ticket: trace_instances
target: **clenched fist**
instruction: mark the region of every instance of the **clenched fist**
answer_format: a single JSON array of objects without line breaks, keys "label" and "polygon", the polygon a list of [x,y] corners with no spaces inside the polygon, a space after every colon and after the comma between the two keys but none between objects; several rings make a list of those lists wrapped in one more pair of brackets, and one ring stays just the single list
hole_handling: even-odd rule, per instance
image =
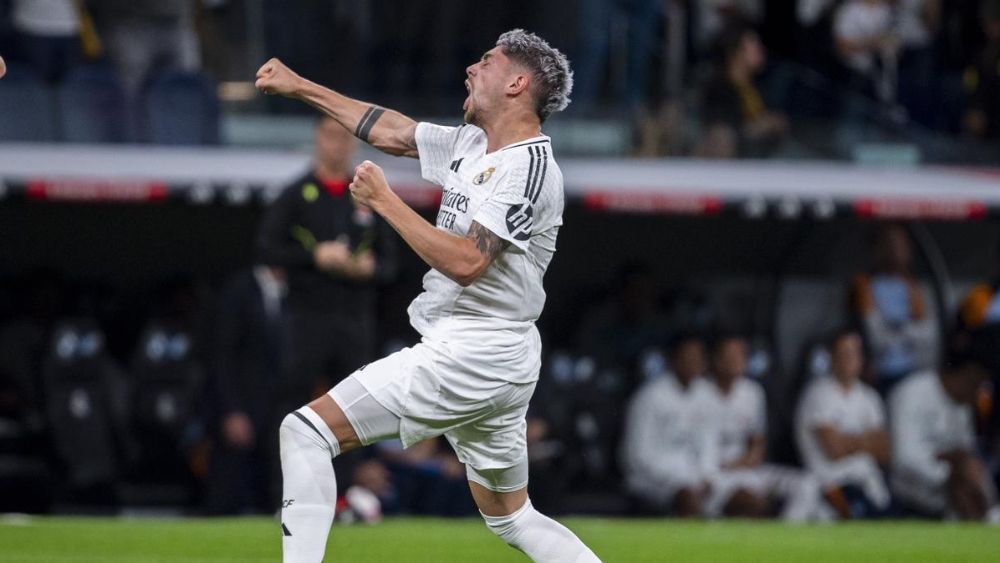
[{"label": "clenched fist", "polygon": [[276,58],[271,58],[257,71],[255,86],[265,94],[277,94],[289,97],[295,95],[304,81],[301,77]]},{"label": "clenched fist", "polygon": [[356,172],[352,182],[349,186],[352,195],[357,202],[377,210],[379,202],[391,192],[382,169],[370,161],[366,160],[356,168]]}]

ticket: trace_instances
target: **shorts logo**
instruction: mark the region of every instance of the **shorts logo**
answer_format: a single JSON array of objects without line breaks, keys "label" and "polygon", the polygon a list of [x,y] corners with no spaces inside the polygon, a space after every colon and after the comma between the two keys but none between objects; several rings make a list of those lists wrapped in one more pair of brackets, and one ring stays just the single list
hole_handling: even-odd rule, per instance
[{"label": "shorts logo", "polygon": [[495,167],[491,167],[486,170],[480,173],[474,177],[473,182],[476,185],[481,185],[488,181],[496,170]]},{"label": "shorts logo", "polygon": [[506,224],[509,232],[515,240],[522,241],[528,240],[531,234],[533,223],[533,209],[528,201],[524,203],[510,206],[506,216]]}]

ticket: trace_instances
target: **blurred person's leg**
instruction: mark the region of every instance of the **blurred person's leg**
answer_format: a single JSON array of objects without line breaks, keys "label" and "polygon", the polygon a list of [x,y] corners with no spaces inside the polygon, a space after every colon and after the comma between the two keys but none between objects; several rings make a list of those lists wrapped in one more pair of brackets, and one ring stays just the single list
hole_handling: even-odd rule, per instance
[{"label": "blurred person's leg", "polygon": [[658,0],[628,0],[628,50],[626,75],[625,92],[619,92],[619,100],[623,101],[632,116],[636,117],[640,109],[648,106],[649,90],[648,78],[655,50],[655,40],[660,27],[663,3]]},{"label": "blurred person's leg", "polygon": [[606,70],[610,36],[610,22],[614,9],[615,0],[580,0],[578,17],[579,25],[576,54],[574,58],[574,98],[572,106],[578,114],[589,114],[594,111],[600,92],[601,80]]},{"label": "blurred person's leg", "polygon": [[754,471],[760,480],[761,488],[767,495],[776,497],[782,501],[781,516],[785,521],[798,522],[813,520],[820,516],[821,489],[819,481],[811,474],[794,468],[775,465],[765,464]]},{"label": "blurred person's leg", "polygon": [[761,518],[766,515],[768,506],[767,499],[746,488],[740,488],[729,498],[723,507],[722,512],[726,517],[741,518]]},{"label": "blurred person's leg", "polygon": [[44,81],[51,83],[57,83],[63,79],[71,68],[80,62],[80,42],[79,37],[69,36],[43,36],[21,32],[17,37],[20,51],[26,60]]},{"label": "blurred person's leg", "polygon": [[696,518],[702,516],[703,512],[702,497],[701,493],[697,490],[692,488],[684,488],[676,492],[671,502],[673,513],[680,518]]},{"label": "blurred person's leg", "polygon": [[901,55],[898,66],[898,100],[907,110],[911,118],[918,123],[926,127],[933,127],[935,123],[933,104],[938,92],[938,86],[935,75],[935,55],[930,47],[905,50]]},{"label": "blurred person's leg", "polygon": [[968,455],[960,458],[952,464],[951,474],[947,483],[948,495],[952,509],[957,517],[964,520],[982,520],[995,502],[995,492],[989,479],[987,471],[981,461],[973,455]]},{"label": "blurred person's leg", "polygon": [[703,512],[706,517],[717,517],[722,516],[744,518],[755,518],[764,516],[767,511],[767,497],[760,493],[759,480],[753,471],[748,470],[722,471],[712,478],[707,497],[704,502]]}]

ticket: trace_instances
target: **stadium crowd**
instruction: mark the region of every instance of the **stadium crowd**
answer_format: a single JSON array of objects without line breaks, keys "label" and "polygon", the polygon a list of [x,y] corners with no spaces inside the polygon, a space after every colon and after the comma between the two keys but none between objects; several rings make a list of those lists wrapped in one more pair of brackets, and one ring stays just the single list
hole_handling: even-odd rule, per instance
[{"label": "stadium crowd", "polygon": [[[576,70],[575,101],[565,119],[611,118],[633,132],[635,154],[718,157],[852,157],[863,142],[912,144],[921,149],[922,157],[942,161],[986,161],[1000,133],[997,63],[1000,41],[1000,4],[995,0],[789,0],[770,2],[755,0],[658,1],[578,0],[568,10],[563,2],[506,2],[485,8],[460,2],[379,0],[340,2],[309,0],[289,6],[277,1],[195,0],[145,1],[95,0],[5,0],[0,3],[0,48],[12,69],[5,87],[73,92],[92,100],[84,110],[113,117],[128,107],[125,130],[110,131],[73,115],[77,104],[62,102],[63,121],[46,140],[217,143],[220,113],[213,83],[244,83],[265,55],[276,56],[320,83],[418,115],[451,115],[464,95],[455,78],[498,31],[514,27],[536,29],[570,53]],[[160,130],[154,121],[172,98],[204,106],[190,118],[206,121],[200,134]],[[299,106],[272,99],[249,102],[227,87],[224,97],[230,111],[302,112]],[[1,134],[13,140],[40,134],[9,127]],[[186,119],[182,111],[170,118]]]}]

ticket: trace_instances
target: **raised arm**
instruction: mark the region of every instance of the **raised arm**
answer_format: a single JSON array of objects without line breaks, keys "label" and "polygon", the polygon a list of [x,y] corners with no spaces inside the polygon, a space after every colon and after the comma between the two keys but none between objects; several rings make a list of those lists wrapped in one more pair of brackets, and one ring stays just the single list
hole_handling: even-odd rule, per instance
[{"label": "raised arm", "polygon": [[418,157],[415,136],[416,122],[398,112],[347,97],[301,77],[276,58],[272,58],[257,71],[255,86],[266,94],[276,94],[303,101],[333,118],[361,140],[386,153],[398,156]]}]

